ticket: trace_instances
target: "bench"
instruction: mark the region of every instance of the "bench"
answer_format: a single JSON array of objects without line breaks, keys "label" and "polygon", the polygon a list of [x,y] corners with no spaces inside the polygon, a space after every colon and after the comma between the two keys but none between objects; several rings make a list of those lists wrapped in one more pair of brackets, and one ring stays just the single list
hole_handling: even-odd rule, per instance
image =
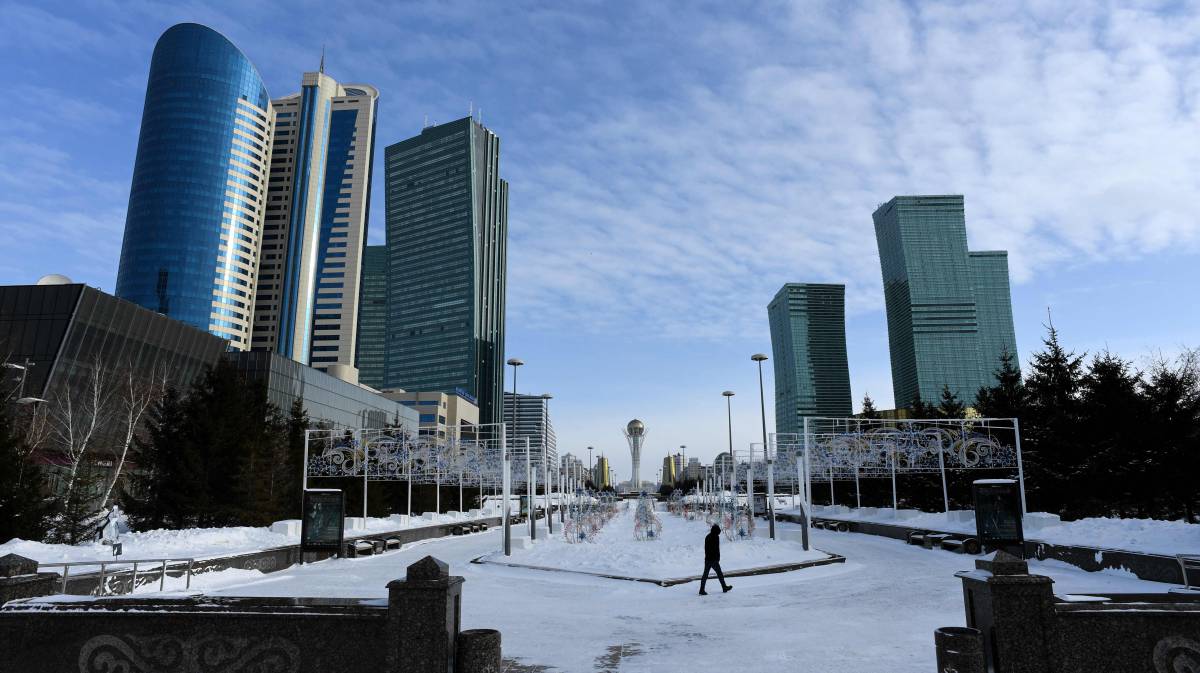
[{"label": "bench", "polygon": [[352,540],[345,543],[346,557],[351,558],[356,558],[362,556],[374,555],[376,548],[372,542],[365,540]]},{"label": "bench", "polygon": [[384,540],[385,546],[385,550],[399,550],[402,546],[402,542],[399,538],[393,537],[389,537]]},{"label": "bench", "polygon": [[922,539],[922,546],[927,549],[932,549],[936,547],[940,548],[941,544],[941,541],[950,537],[950,535],[937,533],[939,534],[926,534]]},{"label": "bench", "polygon": [[923,545],[926,533],[924,531],[912,530],[907,534],[906,539],[907,544],[914,545]]}]

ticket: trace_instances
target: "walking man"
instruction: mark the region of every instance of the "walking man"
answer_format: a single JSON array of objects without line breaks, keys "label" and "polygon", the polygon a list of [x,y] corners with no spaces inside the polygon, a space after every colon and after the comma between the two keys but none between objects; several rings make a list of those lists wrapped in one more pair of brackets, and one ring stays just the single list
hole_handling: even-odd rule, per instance
[{"label": "walking man", "polygon": [[705,539],[705,562],[699,594],[706,595],[705,586],[711,570],[715,570],[717,578],[721,584],[723,592],[727,592],[733,588],[726,583],[719,563],[720,559],[720,527],[714,524]]}]

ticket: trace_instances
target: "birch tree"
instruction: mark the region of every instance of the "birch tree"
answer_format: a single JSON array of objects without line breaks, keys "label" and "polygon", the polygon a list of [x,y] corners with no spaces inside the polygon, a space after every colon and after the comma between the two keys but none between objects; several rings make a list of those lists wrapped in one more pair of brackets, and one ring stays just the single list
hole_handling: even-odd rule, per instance
[{"label": "birch tree", "polygon": [[114,465],[100,501],[104,509],[109,506],[114,488],[119,481],[131,447],[141,427],[146,411],[162,399],[168,386],[169,374],[165,363],[157,363],[148,376],[143,377],[136,374],[131,363],[126,366],[123,374],[115,377],[119,385],[113,413],[123,432],[117,439],[118,443],[114,448]]},{"label": "birch tree", "polygon": [[95,356],[83,384],[76,393],[70,384],[63,385],[54,395],[49,413],[50,438],[54,446],[68,462],[68,474],[66,496],[69,500],[74,498],[81,465],[111,416],[112,377],[100,357]]}]

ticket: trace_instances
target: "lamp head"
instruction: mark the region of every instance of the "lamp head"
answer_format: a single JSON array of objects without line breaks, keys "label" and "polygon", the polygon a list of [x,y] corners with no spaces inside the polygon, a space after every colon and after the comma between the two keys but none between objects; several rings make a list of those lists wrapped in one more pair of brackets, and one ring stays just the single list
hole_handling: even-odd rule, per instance
[{"label": "lamp head", "polygon": [[521,359],[513,357],[507,360],[507,364],[515,367],[524,365],[524,363]]},{"label": "lamp head", "polygon": [[768,360],[768,356],[762,353],[758,353],[751,356],[752,361],[760,362]]}]

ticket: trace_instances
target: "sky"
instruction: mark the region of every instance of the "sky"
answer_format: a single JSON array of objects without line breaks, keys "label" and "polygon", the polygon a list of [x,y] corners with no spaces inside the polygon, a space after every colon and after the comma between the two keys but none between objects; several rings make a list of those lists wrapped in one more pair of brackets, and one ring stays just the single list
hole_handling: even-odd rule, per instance
[{"label": "sky", "polygon": [[[729,444],[724,390],[732,390],[732,443],[740,450],[763,438],[754,352],[771,352],[766,306],[783,282],[845,283],[849,365],[855,408],[868,393],[881,409],[893,405],[882,286],[871,212],[896,194],[964,194],[970,249],[1008,249],[1020,362],[1040,347],[1048,317],[1076,352],[1112,351],[1138,363],[1200,345],[1200,226],[1195,215],[1200,164],[1200,7],[1193,3],[929,2],[543,2],[16,2],[0,0],[0,54],[7,66],[9,101],[0,116],[0,284],[29,284],[48,272],[113,291],[149,62],[157,36],[176,22],[202,22],[227,36],[258,67],[273,98],[297,92],[303,71],[316,69],[324,47],[327,73],[345,83],[365,82],[381,89],[376,150],[419,133],[423,123],[457,120],[474,108],[501,138],[501,174],[510,182],[507,356],[523,358],[518,390],[550,394],[560,453],[604,452],[624,479],[630,462],[620,429],[635,416],[649,428],[641,472],[652,474],[665,454],[686,444],[688,454],[707,461]],[[773,371],[764,366],[767,428],[773,428]],[[384,242],[379,198],[370,220],[370,242]]]}]

